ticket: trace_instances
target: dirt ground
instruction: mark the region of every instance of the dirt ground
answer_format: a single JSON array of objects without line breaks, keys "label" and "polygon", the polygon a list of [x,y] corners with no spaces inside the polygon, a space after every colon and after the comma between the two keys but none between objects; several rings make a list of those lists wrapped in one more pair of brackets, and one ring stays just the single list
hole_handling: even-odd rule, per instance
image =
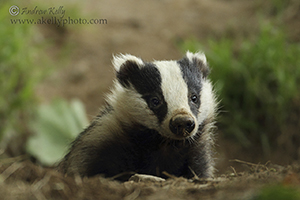
[{"label": "dirt ground", "polygon": [[[97,176],[90,178],[70,177],[66,177],[52,169],[43,168],[36,165],[29,161],[10,162],[9,160],[4,161],[2,160],[0,168],[0,189],[1,199],[14,199],[29,200],[36,199],[40,200],[49,199],[111,199],[123,199],[127,200],[142,199],[151,199],[155,200],[164,199],[212,199],[216,200],[253,199],[260,199],[263,194],[268,196],[264,199],[298,199],[300,198],[290,198],[291,195],[283,193],[285,198],[281,197],[278,191],[288,187],[290,192],[295,190],[299,192],[300,182],[300,165],[295,165],[286,167],[282,167],[278,165],[259,165],[248,163],[244,163],[250,168],[246,171],[242,172],[236,172],[233,168],[233,173],[220,176],[213,179],[200,179],[196,178],[189,180],[179,177],[171,177],[165,181],[142,181],[138,179],[127,181],[123,183]],[[271,196],[268,192],[267,189],[271,190]]]},{"label": "dirt ground", "polygon": [[[78,98],[84,102],[90,119],[97,114],[103,102],[103,96],[109,89],[112,83],[113,73],[111,62],[112,54],[129,53],[141,57],[145,60],[180,59],[183,55],[176,44],[184,39],[195,37],[205,44],[208,38],[219,38],[225,36],[240,38],[249,37],[258,30],[259,22],[257,12],[261,5],[255,1],[249,0],[192,0],[180,1],[160,0],[149,0],[141,1],[137,0],[123,1],[118,0],[102,1],[90,1],[80,4],[81,17],[107,19],[107,24],[95,25],[71,25],[67,27],[59,28],[52,26],[40,26],[41,36],[47,39],[52,39],[57,44],[46,53],[58,60],[64,45],[69,46],[71,61],[64,66],[57,62],[57,69],[36,89],[41,101],[47,102],[56,97],[62,97],[68,99]],[[92,178],[66,177],[52,169],[41,167],[22,157],[0,160],[0,199],[142,199],[254,199],[266,185],[282,185],[300,188],[300,164],[286,165],[293,162],[283,163],[285,167],[269,163],[265,165],[255,164],[239,161],[228,161],[238,158],[256,163],[260,162],[261,155],[239,154],[239,147],[230,148],[232,144],[219,140],[217,144],[218,158],[218,172],[215,178],[210,180],[200,180],[196,178],[189,180],[178,177],[173,177],[163,182],[141,182],[129,181],[122,183],[97,176]],[[288,28],[300,26],[299,13],[290,7],[289,15],[284,19],[291,22]],[[290,36],[295,40],[299,40],[300,28],[290,31]],[[68,6],[65,5],[66,15],[68,15]],[[272,17],[272,11],[266,9],[269,13]],[[281,157],[277,156],[276,164]]]}]

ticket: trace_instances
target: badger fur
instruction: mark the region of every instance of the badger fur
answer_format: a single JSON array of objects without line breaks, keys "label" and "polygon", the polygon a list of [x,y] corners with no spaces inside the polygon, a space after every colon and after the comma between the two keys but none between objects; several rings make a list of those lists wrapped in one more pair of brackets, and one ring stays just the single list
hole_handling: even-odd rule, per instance
[{"label": "badger fur", "polygon": [[116,72],[116,77],[111,93],[107,95],[105,106],[89,127],[84,130],[73,142],[69,152],[60,163],[58,167],[60,171],[69,175],[92,176],[98,174],[102,174],[107,177],[112,177],[125,172],[133,172],[164,177],[163,171],[173,175],[192,178],[195,174],[200,177],[212,177],[214,169],[213,150],[213,131],[216,112],[216,101],[211,82],[208,80],[209,68],[204,54],[187,52],[185,57],[178,61],[163,61],[145,62],[140,58],[130,55],[119,55],[114,57],[112,62]]}]

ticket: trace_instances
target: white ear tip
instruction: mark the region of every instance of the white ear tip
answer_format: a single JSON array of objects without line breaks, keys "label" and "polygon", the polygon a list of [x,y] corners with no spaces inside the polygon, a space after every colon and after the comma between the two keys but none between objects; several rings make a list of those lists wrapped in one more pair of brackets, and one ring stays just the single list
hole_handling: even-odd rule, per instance
[{"label": "white ear tip", "polygon": [[196,58],[201,60],[201,62],[202,60],[204,64],[207,64],[207,60],[205,55],[204,53],[199,51],[195,53],[193,53],[189,51],[186,52],[186,56],[189,60],[193,60],[193,58]]},{"label": "white ear tip", "polygon": [[135,56],[128,54],[119,54],[117,55],[113,55],[113,58],[112,63],[116,71],[119,71],[121,66],[127,61],[131,61],[135,62],[139,65],[143,65],[143,63],[142,59],[139,58]]}]

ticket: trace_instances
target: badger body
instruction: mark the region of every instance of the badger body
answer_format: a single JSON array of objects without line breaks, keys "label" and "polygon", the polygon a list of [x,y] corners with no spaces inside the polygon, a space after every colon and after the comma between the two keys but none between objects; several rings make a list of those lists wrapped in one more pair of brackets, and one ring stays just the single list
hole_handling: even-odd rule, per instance
[{"label": "badger body", "polygon": [[116,77],[111,93],[107,95],[106,104],[99,114],[92,122],[75,140],[72,144],[69,152],[59,164],[58,170],[69,175],[76,174],[82,176],[92,176],[100,173],[108,177],[112,177],[127,172],[146,174],[164,177],[163,171],[173,175],[192,178],[195,174],[200,177],[212,177],[214,169],[213,150],[213,131],[216,112],[216,102],[212,86],[208,78],[209,70],[204,54],[187,52],[185,57],[178,61],[162,61],[146,62],[132,55],[120,55],[114,57],[113,62],[116,73]]}]

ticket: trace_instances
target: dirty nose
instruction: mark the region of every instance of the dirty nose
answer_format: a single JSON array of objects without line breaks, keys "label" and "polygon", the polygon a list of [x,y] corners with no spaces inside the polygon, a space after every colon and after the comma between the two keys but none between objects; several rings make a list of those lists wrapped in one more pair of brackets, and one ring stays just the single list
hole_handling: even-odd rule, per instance
[{"label": "dirty nose", "polygon": [[176,116],[171,119],[169,125],[171,131],[176,135],[181,136],[185,136],[183,137],[189,136],[189,134],[193,131],[195,127],[195,123],[192,117],[188,116],[184,115],[186,116],[179,115],[181,116]]}]

